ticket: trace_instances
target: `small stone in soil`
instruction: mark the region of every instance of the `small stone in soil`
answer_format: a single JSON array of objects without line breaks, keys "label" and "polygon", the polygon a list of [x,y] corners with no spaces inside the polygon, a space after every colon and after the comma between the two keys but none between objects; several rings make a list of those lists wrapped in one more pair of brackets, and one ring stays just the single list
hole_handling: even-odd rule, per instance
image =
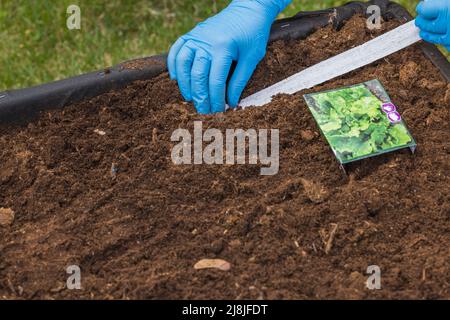
[{"label": "small stone in soil", "polygon": [[237,239],[230,241],[229,245],[231,246],[229,247],[237,248],[235,247],[240,247],[242,243],[241,240]]},{"label": "small stone in soil", "polygon": [[224,247],[224,241],[221,239],[220,239],[212,242],[211,247],[211,251],[216,254],[218,254],[223,251]]},{"label": "small stone in soil", "polygon": [[94,132],[95,133],[101,136],[105,136],[106,134],[106,132],[98,129],[95,129]]},{"label": "small stone in soil", "polygon": [[111,176],[112,179],[116,179],[118,171],[118,168],[116,163],[112,163],[110,172]]},{"label": "small stone in soil", "polygon": [[158,132],[157,128],[153,128],[152,133],[152,143],[155,144],[158,142]]},{"label": "small stone in soil", "polygon": [[194,265],[194,269],[198,270],[207,269],[218,269],[224,271],[229,271],[231,268],[231,264],[228,262],[224,260],[220,259],[203,259],[199,261]]},{"label": "small stone in soil", "polygon": [[15,217],[15,214],[13,210],[9,208],[0,208],[0,226],[2,226],[4,227],[12,225],[13,222]]}]

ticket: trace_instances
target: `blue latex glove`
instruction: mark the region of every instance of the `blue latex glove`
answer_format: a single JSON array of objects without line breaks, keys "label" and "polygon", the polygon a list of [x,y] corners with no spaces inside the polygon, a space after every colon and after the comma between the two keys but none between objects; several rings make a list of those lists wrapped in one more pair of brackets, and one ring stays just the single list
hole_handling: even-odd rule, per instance
[{"label": "blue latex glove", "polygon": [[171,79],[177,80],[183,97],[188,101],[193,101],[199,113],[206,114],[225,111],[225,104],[226,84],[230,70],[233,61],[237,61],[237,65],[228,85],[227,94],[228,105],[235,108],[246,85],[257,65],[265,55],[268,40],[272,23],[280,12],[289,4],[292,0],[234,0],[228,7],[218,14],[197,25],[193,30],[176,41],[170,51],[168,59],[168,67]]},{"label": "blue latex glove", "polygon": [[416,10],[417,10],[418,16],[416,19],[416,26],[421,29],[421,37],[426,41],[445,46],[450,51],[450,0],[427,0],[419,3]]}]

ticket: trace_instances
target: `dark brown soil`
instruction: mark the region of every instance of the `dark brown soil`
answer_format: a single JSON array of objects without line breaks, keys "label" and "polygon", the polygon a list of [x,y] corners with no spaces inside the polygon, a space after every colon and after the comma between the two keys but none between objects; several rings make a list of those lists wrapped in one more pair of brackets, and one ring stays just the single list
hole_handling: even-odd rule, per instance
[{"label": "dark brown soil", "polygon": [[159,65],[163,65],[165,68],[165,63],[159,60],[158,60],[151,57],[149,58],[145,58],[132,60],[125,62],[121,64],[121,68],[125,69],[134,70],[143,70],[150,67],[155,65],[155,64]]},{"label": "dark brown soil", "polygon": [[[86,102],[42,115],[40,119],[24,128],[15,128],[0,135],[0,206],[7,212],[14,211],[14,221],[0,228],[0,298],[144,298],[244,299],[401,298],[450,299],[450,87],[416,45],[368,67],[313,89],[319,91],[379,78],[404,116],[418,144],[417,154],[401,151],[351,165],[348,177],[343,175],[304,102],[301,93],[291,96],[281,96],[267,106],[213,116],[198,116],[192,105],[182,102],[175,83],[164,74],[151,81],[135,83],[120,91],[108,93]],[[203,128],[280,129],[280,173],[274,176],[259,176],[259,166],[210,166],[206,165],[174,166],[171,160],[171,134],[177,128],[192,129],[194,120],[204,120]],[[339,32],[324,28],[303,41],[278,42],[271,45],[266,59],[259,67],[247,91],[253,92],[313,64],[372,38],[375,34],[364,30],[364,19],[354,18]],[[82,272],[82,291],[65,290],[68,265],[80,265]],[[382,272],[382,290],[371,291],[365,288],[369,265],[379,265]],[[203,258],[227,260],[231,265],[230,271],[194,269],[194,265]],[[397,24],[385,23],[383,32]]]}]

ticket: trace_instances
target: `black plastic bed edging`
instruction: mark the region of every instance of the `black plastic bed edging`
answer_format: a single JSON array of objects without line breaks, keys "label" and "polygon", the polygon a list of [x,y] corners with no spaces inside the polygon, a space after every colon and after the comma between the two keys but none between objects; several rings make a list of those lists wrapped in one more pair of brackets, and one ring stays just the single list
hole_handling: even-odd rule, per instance
[{"label": "black plastic bed edging", "polygon": [[[166,55],[145,58],[149,63],[139,63],[140,68],[129,68],[131,61],[123,63],[111,68],[29,88],[0,92],[0,123],[6,124],[26,122],[36,118],[41,111],[63,108],[68,105],[92,98],[108,91],[122,88],[135,81],[152,79],[166,70],[165,63]],[[373,4],[378,5],[385,20],[396,19],[405,22],[413,18],[404,7],[388,0],[374,0],[369,2],[351,2],[339,7],[310,12],[301,12],[293,17],[276,21],[272,27],[270,41],[305,38],[316,30],[333,23],[336,28],[340,28],[348,19],[357,14],[367,15],[367,7]],[[432,44],[422,43],[421,47],[424,53],[440,71],[448,82],[450,82],[450,64],[441,52]]]}]

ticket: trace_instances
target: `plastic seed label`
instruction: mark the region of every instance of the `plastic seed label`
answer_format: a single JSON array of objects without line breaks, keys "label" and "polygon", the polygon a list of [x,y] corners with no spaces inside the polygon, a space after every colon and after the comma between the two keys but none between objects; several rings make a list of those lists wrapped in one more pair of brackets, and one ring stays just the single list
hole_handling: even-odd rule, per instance
[{"label": "plastic seed label", "polygon": [[310,94],[304,96],[309,108],[313,115],[322,133],[323,133],[340,163],[344,164],[404,148],[415,149],[416,144],[395,106],[391,101],[387,92],[378,80],[373,80],[364,83],[348,87]]}]

